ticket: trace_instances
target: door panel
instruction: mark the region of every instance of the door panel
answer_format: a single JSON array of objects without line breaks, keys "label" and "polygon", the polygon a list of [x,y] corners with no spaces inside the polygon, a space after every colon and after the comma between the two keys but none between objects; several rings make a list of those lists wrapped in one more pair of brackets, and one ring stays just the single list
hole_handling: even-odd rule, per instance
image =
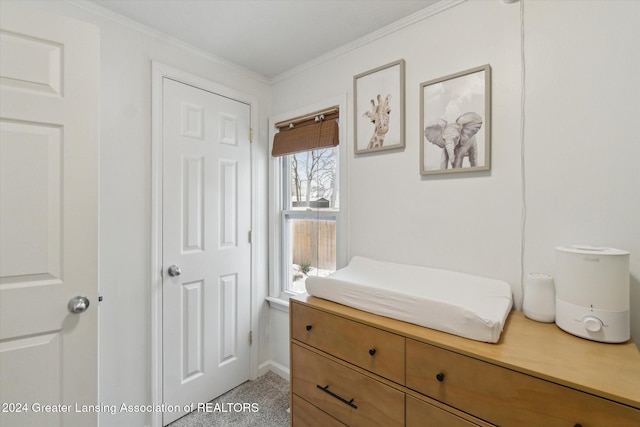
[{"label": "door panel", "polygon": [[183,179],[184,185],[187,190],[184,194],[183,207],[185,214],[184,222],[183,247],[183,253],[194,252],[200,252],[204,250],[204,211],[203,213],[204,184],[203,180],[204,156],[197,158],[185,158],[183,166],[184,173]]},{"label": "door panel", "polygon": [[237,217],[237,172],[238,166],[236,161],[221,160],[219,166],[220,172],[219,187],[219,191],[221,203],[220,234],[220,248],[235,248],[237,245],[237,225],[236,221]]},{"label": "door panel", "polygon": [[[26,412],[0,412],[1,426],[91,426],[97,424],[96,413],[35,411],[34,403],[73,408],[77,405],[95,405],[97,401],[97,323],[98,139],[97,135],[98,111],[99,39],[96,27],[26,7],[20,4],[2,4],[0,39],[0,393],[2,401],[25,404]],[[71,314],[67,307],[69,300],[79,294],[90,300],[89,310],[81,314]]]},{"label": "door panel", "polygon": [[219,285],[219,290],[220,294],[218,299],[219,303],[218,310],[221,322],[218,340],[219,340],[220,356],[218,362],[219,367],[224,364],[233,362],[238,356],[237,340],[238,300],[237,302],[238,286],[238,278],[237,274],[232,274],[220,278]]},{"label": "door panel", "polygon": [[[184,406],[206,402],[247,380],[250,373],[249,333],[250,321],[250,245],[247,239],[250,226],[250,154],[249,137],[250,107],[246,104],[165,78],[163,84],[163,369],[163,400],[167,404]],[[168,423],[185,413],[164,413],[163,422]],[[171,265],[178,265],[182,274],[173,276],[167,273]]]}]

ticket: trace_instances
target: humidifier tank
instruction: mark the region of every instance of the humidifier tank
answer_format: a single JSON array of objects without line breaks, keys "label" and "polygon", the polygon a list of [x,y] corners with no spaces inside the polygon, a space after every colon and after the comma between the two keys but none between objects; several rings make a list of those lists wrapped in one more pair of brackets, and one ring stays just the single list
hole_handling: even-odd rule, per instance
[{"label": "humidifier tank", "polygon": [[556,325],[567,332],[585,338],[597,341],[615,343],[627,341],[630,337],[630,317],[629,252],[619,249],[585,246],[556,246],[556,269],[555,276],[556,298]]}]

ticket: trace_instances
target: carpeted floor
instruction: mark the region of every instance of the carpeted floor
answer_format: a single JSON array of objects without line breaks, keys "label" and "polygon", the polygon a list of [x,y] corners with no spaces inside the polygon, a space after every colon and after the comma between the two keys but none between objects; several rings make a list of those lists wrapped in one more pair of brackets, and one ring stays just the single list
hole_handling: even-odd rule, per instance
[{"label": "carpeted floor", "polygon": [[206,411],[194,412],[183,417],[170,424],[169,427],[220,427],[224,426],[245,427],[285,427],[290,425],[288,409],[289,405],[289,382],[271,371],[253,381],[248,381],[235,388],[223,395],[211,401]]}]

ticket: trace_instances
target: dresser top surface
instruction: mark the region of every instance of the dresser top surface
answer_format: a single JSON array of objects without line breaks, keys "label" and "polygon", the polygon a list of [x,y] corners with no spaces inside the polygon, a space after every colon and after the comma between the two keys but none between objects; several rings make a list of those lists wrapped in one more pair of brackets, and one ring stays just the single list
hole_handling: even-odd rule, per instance
[{"label": "dresser top surface", "polygon": [[305,294],[291,298],[291,303],[299,303],[413,339],[544,379],[636,407],[640,409],[640,353],[634,343],[610,344],[591,341],[571,335],[561,330],[554,323],[541,323],[526,318],[521,312],[513,311],[509,315],[499,342],[494,344],[480,342],[359,310],[326,300]]}]

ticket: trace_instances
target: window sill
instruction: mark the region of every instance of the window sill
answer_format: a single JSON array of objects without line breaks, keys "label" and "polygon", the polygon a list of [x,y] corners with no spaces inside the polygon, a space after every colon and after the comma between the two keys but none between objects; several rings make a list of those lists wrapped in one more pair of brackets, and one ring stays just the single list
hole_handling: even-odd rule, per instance
[{"label": "window sill", "polygon": [[284,312],[288,313],[289,311],[289,301],[281,298],[271,297],[265,297],[268,302],[271,308]]}]

